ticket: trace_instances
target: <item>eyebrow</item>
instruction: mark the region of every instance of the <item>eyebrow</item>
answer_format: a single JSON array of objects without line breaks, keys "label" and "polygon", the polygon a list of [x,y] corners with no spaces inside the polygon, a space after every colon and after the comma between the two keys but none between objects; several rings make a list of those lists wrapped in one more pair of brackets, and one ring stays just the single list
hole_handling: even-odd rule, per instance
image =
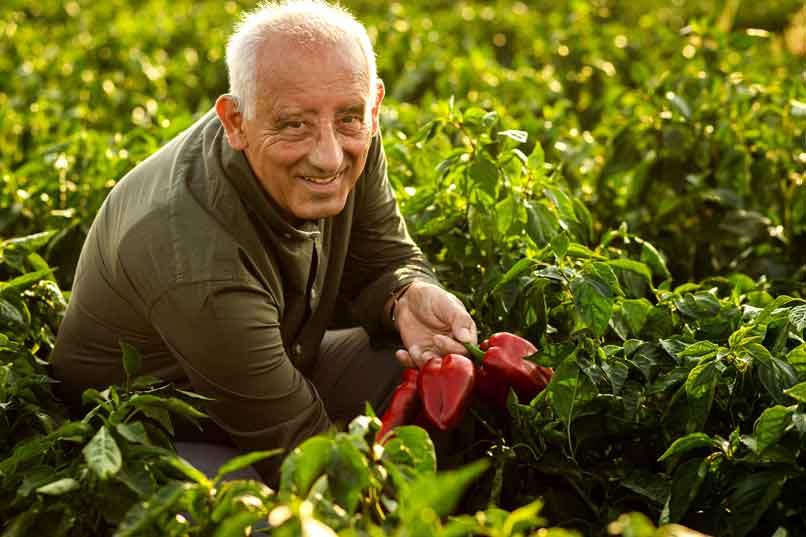
[{"label": "eyebrow", "polygon": [[[274,119],[276,121],[286,121],[292,119],[298,119],[308,115],[315,115],[318,111],[312,108],[307,109],[292,111],[281,111],[277,113]],[[337,109],[337,113],[342,114],[363,114],[366,105],[362,103],[355,103],[344,106]]]},{"label": "eyebrow", "polygon": [[338,109],[338,113],[363,113],[364,109],[364,104],[355,104],[344,107]]}]

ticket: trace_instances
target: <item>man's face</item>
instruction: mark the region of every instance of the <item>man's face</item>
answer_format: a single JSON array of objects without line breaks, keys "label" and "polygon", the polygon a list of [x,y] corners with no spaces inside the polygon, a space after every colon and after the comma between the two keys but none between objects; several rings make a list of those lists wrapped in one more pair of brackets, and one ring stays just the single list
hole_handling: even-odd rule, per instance
[{"label": "man's face", "polygon": [[349,43],[333,46],[302,46],[286,38],[270,38],[259,51],[257,57],[258,69],[256,111],[254,119],[243,121],[244,151],[259,180],[292,224],[335,215],[344,208],[348,194],[355,185],[364,167],[372,135],[377,131],[378,111],[383,94],[382,83],[376,91],[370,92],[366,60],[357,44]]}]

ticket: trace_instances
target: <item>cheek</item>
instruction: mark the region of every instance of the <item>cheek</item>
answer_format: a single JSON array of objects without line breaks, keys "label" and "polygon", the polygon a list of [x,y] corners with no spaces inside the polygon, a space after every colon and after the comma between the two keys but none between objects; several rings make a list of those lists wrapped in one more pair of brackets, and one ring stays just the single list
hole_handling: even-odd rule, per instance
[{"label": "cheek", "polygon": [[280,143],[264,149],[262,153],[262,161],[267,165],[274,168],[279,168],[290,167],[302,159],[303,159],[307,152],[306,148],[301,146],[301,144],[294,144]]}]

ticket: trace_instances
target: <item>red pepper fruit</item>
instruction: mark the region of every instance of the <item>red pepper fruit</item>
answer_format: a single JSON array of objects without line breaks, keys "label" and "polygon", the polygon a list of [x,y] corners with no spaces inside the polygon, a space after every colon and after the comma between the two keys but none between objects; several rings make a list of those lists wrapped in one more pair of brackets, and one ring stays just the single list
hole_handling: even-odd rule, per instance
[{"label": "red pepper fruit", "polygon": [[418,393],[418,384],[419,370],[415,368],[406,368],[402,375],[402,380],[393,393],[391,400],[381,419],[382,423],[381,429],[377,433],[374,440],[379,443],[386,435],[390,431],[397,426],[404,425],[411,422],[420,407],[420,401]]},{"label": "red pepper fruit", "polygon": [[506,400],[509,388],[513,388],[521,403],[528,403],[549,384],[554,370],[523,359],[538,351],[529,341],[511,333],[501,332],[492,335],[479,346],[481,350],[475,346],[467,345],[468,349],[476,360],[478,368],[477,375],[479,394],[484,401],[500,408],[506,408]]},{"label": "red pepper fruit", "polygon": [[475,370],[472,361],[466,357],[458,354],[449,354],[441,358],[432,358],[421,367],[418,387],[425,417],[432,425],[441,430],[449,429],[461,421],[466,407],[471,400],[475,384]]}]

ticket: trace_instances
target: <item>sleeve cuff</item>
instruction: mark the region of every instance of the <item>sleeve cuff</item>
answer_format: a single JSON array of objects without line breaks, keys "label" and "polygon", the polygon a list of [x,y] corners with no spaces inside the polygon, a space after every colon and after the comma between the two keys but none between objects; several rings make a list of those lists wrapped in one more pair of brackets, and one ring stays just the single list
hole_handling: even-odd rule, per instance
[{"label": "sleeve cuff", "polygon": [[358,320],[370,336],[372,346],[377,347],[392,344],[398,339],[397,333],[390,328],[390,324],[385,319],[385,306],[392,293],[404,286],[415,281],[423,281],[436,285],[440,285],[433,273],[425,267],[414,267],[408,266],[387,273],[365,288],[353,302],[352,311],[354,318]]}]

